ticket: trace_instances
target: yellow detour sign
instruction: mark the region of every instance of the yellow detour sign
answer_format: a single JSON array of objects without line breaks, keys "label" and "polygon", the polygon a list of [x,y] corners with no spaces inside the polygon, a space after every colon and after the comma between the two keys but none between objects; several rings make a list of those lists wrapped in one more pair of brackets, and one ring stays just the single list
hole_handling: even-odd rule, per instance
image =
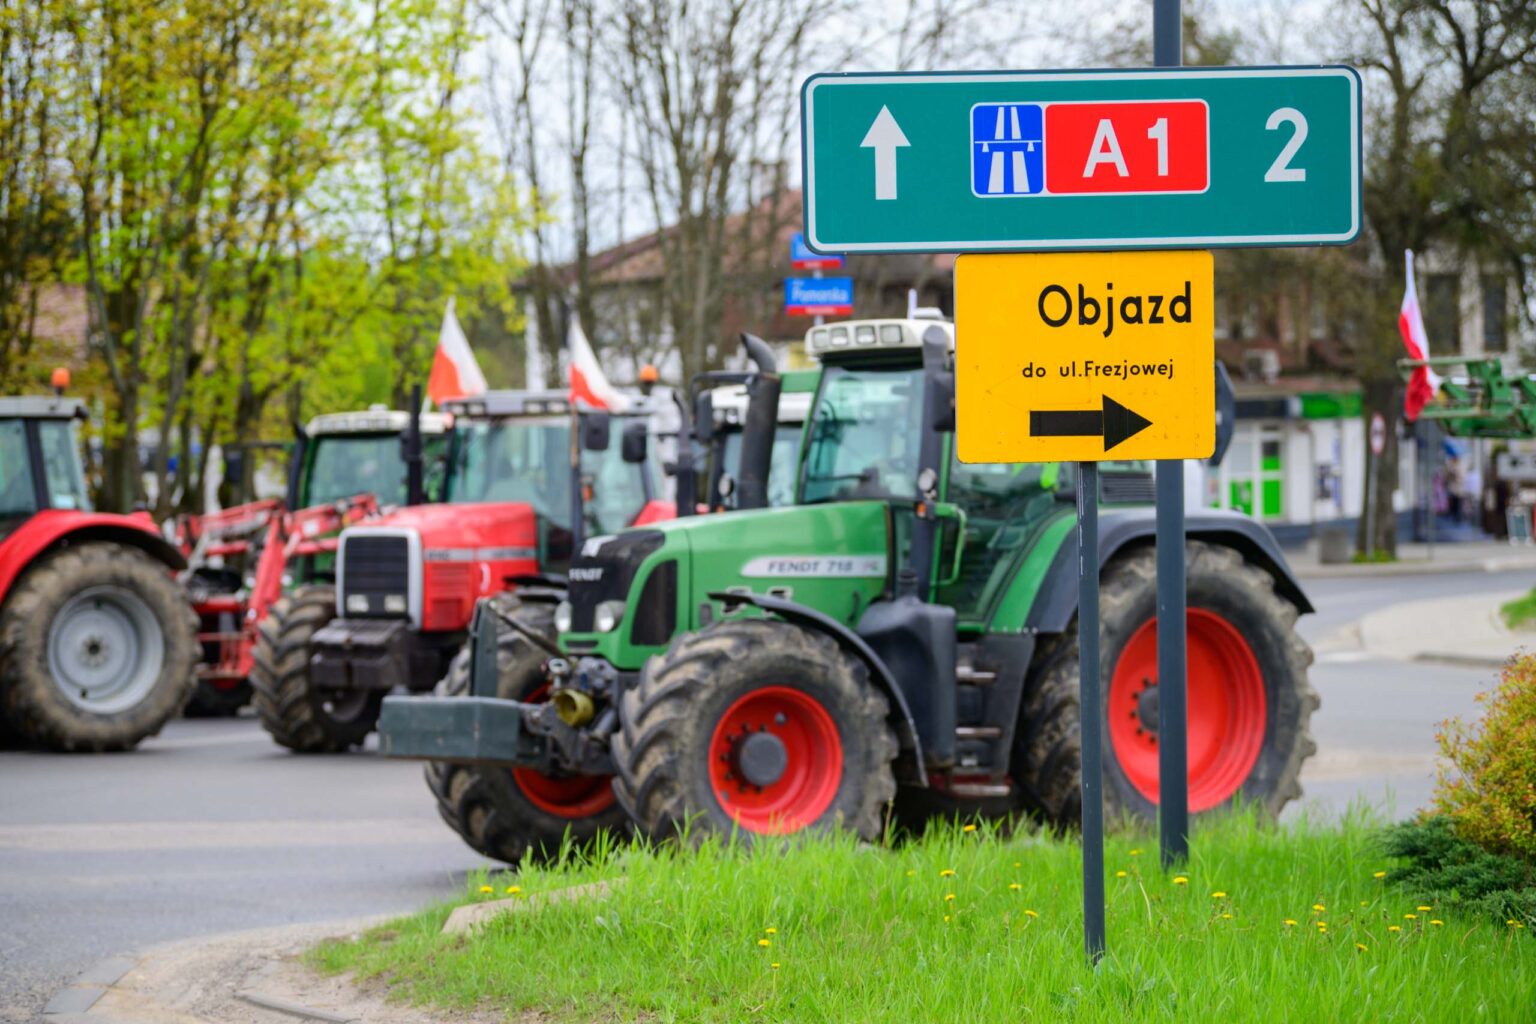
[{"label": "yellow detour sign", "polygon": [[955,279],[958,455],[962,462],[1030,462],[1208,458],[1215,445],[1213,264],[1210,252],[1130,252],[961,255],[956,261]]}]

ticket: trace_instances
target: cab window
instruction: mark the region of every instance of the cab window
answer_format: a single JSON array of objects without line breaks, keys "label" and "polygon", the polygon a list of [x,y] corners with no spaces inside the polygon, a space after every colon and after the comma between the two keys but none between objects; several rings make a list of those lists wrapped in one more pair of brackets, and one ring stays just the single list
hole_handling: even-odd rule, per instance
[{"label": "cab window", "polygon": [[87,510],[91,508],[79,456],[75,426],[73,420],[40,420],[37,424],[49,504],[53,509]]},{"label": "cab window", "polygon": [[1065,484],[1059,464],[967,464],[957,461],[953,443],[946,500],[960,506],[966,515],[966,533],[958,580],[940,593],[942,602],[954,605],[962,618],[983,617],[1008,580],[1027,541],[1057,506],[1056,496]]},{"label": "cab window", "polygon": [[12,518],[30,515],[37,511],[24,423],[20,420],[0,420],[0,518]]},{"label": "cab window", "polygon": [[920,446],[923,385],[923,370],[858,370],[834,366],[826,368],[808,428],[801,500],[807,503],[853,498],[915,498]]}]

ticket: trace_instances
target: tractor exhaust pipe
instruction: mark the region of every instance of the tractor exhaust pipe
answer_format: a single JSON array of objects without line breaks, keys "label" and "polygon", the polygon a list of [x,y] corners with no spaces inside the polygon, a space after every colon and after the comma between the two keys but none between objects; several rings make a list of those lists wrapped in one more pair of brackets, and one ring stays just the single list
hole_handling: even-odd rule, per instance
[{"label": "tractor exhaust pipe", "polygon": [[401,438],[402,456],[406,469],[406,504],[411,507],[425,504],[423,464],[423,450],[420,423],[422,408],[422,386],[417,382],[412,387],[408,413],[408,422]]},{"label": "tractor exhaust pipe", "polygon": [[757,369],[746,382],[749,399],[743,425],[741,454],[737,480],[737,509],[765,508],[768,504],[768,484],[781,388],[781,380],[772,351],[762,339],[743,332],[741,339],[746,355]]}]

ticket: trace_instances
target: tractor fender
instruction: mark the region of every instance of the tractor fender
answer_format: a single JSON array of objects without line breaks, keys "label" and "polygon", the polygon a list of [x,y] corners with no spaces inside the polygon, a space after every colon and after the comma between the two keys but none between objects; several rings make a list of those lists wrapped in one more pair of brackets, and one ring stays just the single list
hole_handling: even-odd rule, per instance
[{"label": "tractor fender", "polygon": [[58,546],[93,541],[107,541],[139,548],[174,572],[186,569],[187,563],[183,553],[155,531],[153,520],[145,512],[126,515],[56,509],[36,513],[0,542],[0,603],[23,572],[40,557]]},{"label": "tractor fender", "polygon": [[[1273,577],[1278,593],[1305,614],[1314,610],[1273,536],[1263,524],[1239,513],[1211,509],[1186,516],[1187,537],[1231,548]],[[1075,530],[1061,543],[1026,621],[1026,629],[1034,633],[1053,634],[1067,631],[1077,611],[1078,575],[1078,544]],[[1123,549],[1152,543],[1155,537],[1155,509],[1149,508],[1107,510],[1100,517],[1100,571]]]},{"label": "tractor fender", "polygon": [[[735,605],[748,604],[790,622],[828,634],[847,651],[864,662],[875,685],[890,699],[899,718],[899,726],[905,733],[903,746],[910,746],[916,765],[924,765],[921,740],[911,709],[891,670],[871,647],[849,627],[817,610],[787,599],[756,593],[728,592],[710,592],[709,599],[721,602],[728,609]],[[920,770],[903,783],[924,787],[928,786],[927,773]]]}]

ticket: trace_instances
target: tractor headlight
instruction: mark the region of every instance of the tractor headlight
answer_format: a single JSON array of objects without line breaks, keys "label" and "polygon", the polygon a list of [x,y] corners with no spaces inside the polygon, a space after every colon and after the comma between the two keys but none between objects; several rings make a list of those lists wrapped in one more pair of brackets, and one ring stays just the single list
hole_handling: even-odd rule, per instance
[{"label": "tractor headlight", "polygon": [[383,606],[386,613],[404,615],[407,610],[407,600],[405,595],[397,594],[391,594],[385,596],[383,600]]},{"label": "tractor headlight", "polygon": [[572,627],[573,615],[572,606],[569,601],[561,601],[556,608],[554,616],[554,622],[557,632],[562,633],[569,632]]},{"label": "tractor headlight", "polygon": [[594,627],[597,632],[611,632],[617,627],[622,619],[624,611],[624,602],[617,600],[603,601],[596,607],[594,615]]},{"label": "tractor headlight", "polygon": [[353,614],[366,614],[369,609],[369,604],[367,595],[363,594],[350,594],[346,597],[345,606],[347,612]]}]

